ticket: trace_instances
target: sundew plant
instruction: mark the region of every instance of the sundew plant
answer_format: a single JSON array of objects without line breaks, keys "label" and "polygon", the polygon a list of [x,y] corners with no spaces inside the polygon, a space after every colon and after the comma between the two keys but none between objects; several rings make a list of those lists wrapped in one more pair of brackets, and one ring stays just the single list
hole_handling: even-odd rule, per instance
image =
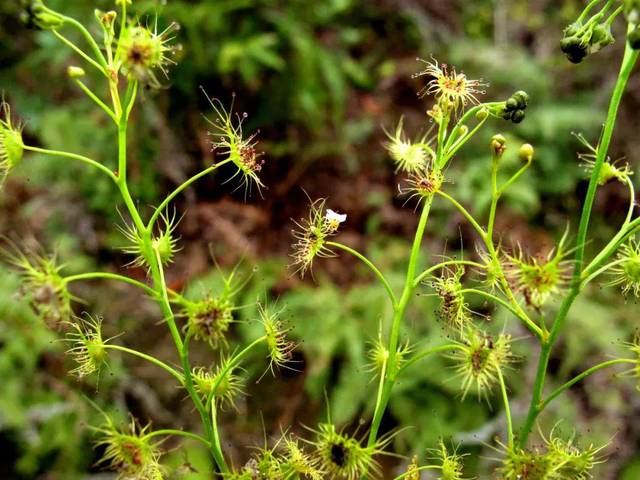
[{"label": "sundew plant", "polygon": [[[0,123],[0,173],[3,179],[32,152],[82,163],[106,176],[121,196],[121,230],[130,264],[147,272],[145,282],[109,271],[67,275],[55,256],[22,249],[17,241],[9,242],[4,255],[20,274],[29,303],[49,327],[60,331],[74,366],[69,373],[79,378],[98,374],[108,363],[112,352],[135,356],[163,370],[183,392],[201,421],[201,431],[161,429],[134,420],[123,426],[105,414],[103,424],[93,426],[103,465],[124,479],[180,478],[163,461],[165,438],[179,437],[205,445],[212,461],[211,478],[244,479],[326,479],[347,480],[383,478],[380,456],[395,455],[390,445],[397,432],[382,432],[382,421],[395,388],[409,367],[441,354],[452,364],[462,399],[470,395],[487,402],[495,390],[504,413],[506,437],[495,439],[496,479],[592,479],[594,466],[607,460],[604,446],[561,435],[557,429],[541,433],[543,445],[533,445],[529,438],[546,406],[577,383],[599,370],[616,366],[636,383],[640,375],[640,335],[628,341],[628,356],[599,363],[553,389],[546,381],[551,353],[566,329],[566,319],[577,297],[593,282],[620,289],[622,295],[640,296],[640,243],[633,237],[640,229],[640,218],[635,217],[635,195],[630,166],[611,161],[608,153],[619,107],[640,51],[640,0],[593,0],[565,31],[560,48],[574,64],[615,42],[610,28],[617,18],[627,23],[624,54],[600,137],[592,142],[580,135],[585,149],[579,156],[589,174],[589,185],[578,216],[550,252],[545,257],[531,257],[517,245],[505,245],[494,231],[499,201],[536,161],[533,145],[515,145],[521,163],[515,172],[505,172],[503,155],[510,146],[504,136],[496,132],[487,146],[487,179],[493,192],[487,218],[476,218],[446,190],[450,166],[457,154],[482,128],[494,128],[507,121],[520,124],[533,104],[527,93],[517,89],[509,98],[485,103],[488,85],[434,59],[423,61],[416,77],[425,83],[418,96],[427,103],[426,134],[413,140],[400,120],[385,145],[401,177],[400,193],[418,215],[414,238],[407,248],[407,266],[403,290],[395,292],[384,273],[364,254],[338,241],[341,225],[348,220],[348,212],[333,211],[327,198],[311,201],[309,216],[295,223],[291,269],[302,276],[311,274],[314,262],[343,253],[362,261],[387,293],[394,315],[381,321],[379,336],[368,355],[378,382],[370,384],[376,407],[364,428],[354,431],[333,423],[330,415],[300,438],[285,424],[280,439],[255,446],[251,460],[236,465],[225,451],[218,423],[219,409],[232,406],[243,391],[243,365],[254,351],[264,351],[264,372],[276,374],[281,367],[288,368],[295,345],[287,337],[289,327],[280,319],[280,309],[264,300],[256,305],[262,334],[245,345],[233,345],[228,335],[234,324],[235,298],[244,285],[235,269],[225,279],[222,291],[193,300],[168,287],[165,275],[181,245],[175,231],[181,215],[171,205],[177,196],[199,179],[226,165],[236,169],[229,185],[258,193],[263,186],[259,176],[264,162],[255,135],[242,129],[245,116],[212,97],[207,117],[216,162],[181,184],[152,209],[140,208],[130,192],[127,177],[127,132],[141,89],[163,87],[174,62],[176,24],[160,30],[155,21],[127,17],[130,0],[115,0],[116,11],[94,12],[103,36],[95,38],[84,24],[35,0],[25,3],[24,18],[28,26],[52,32],[62,47],[73,50],[82,66],[69,66],[68,77],[111,122],[118,148],[118,159],[95,159],[76,153],[41,148],[24,143],[23,128],[4,101]],[[94,315],[75,316],[77,299],[69,289],[72,283],[100,279],[131,284],[155,301],[175,346],[175,359],[169,362],[122,345],[125,335],[105,339],[102,316]],[[513,338],[505,330],[496,336],[487,332],[486,319],[468,307],[472,296],[508,310],[512,322],[520,322],[540,353],[528,411],[520,419],[512,414],[508,380],[523,362],[512,351]],[[423,239],[429,234],[429,214],[435,201],[443,201],[462,214],[476,232],[478,259],[460,259],[454,254],[435,264],[421,265]],[[629,205],[625,220],[606,245],[599,245],[593,258],[586,256],[591,212],[599,186],[618,181],[629,189]],[[415,293],[436,294],[440,300],[439,317],[447,332],[442,344],[423,349],[419,338],[403,338],[402,329],[409,303],[421,300]],[[418,480],[426,470],[445,480],[471,478],[465,474],[464,456],[444,439],[422,458],[414,458],[402,474],[388,478]],[[188,350],[192,342],[204,342],[211,350],[212,365],[193,364]],[[84,68],[98,71],[102,85],[92,89]],[[82,43],[74,43],[66,32],[79,31]]]}]

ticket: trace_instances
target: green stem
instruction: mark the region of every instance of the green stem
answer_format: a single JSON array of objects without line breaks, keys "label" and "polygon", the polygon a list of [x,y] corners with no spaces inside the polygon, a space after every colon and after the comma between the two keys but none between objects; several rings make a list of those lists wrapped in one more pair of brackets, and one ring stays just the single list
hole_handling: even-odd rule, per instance
[{"label": "green stem", "polygon": [[499,380],[501,393],[504,405],[507,424],[508,436],[508,445],[510,449],[514,446],[514,439],[513,426],[510,406],[506,386],[502,372],[498,367],[497,372]]},{"label": "green stem", "polygon": [[565,298],[555,318],[548,338],[542,345],[540,357],[538,363],[532,398],[527,416],[521,430],[520,441],[520,446],[524,448],[535,421],[544,408],[542,400],[545,379],[552,348],[565,322],[569,311],[580,290],[588,227],[601,169],[606,159],[613,134],[619,107],[631,73],[640,53],[634,50],[625,41],[625,51],[620,70],[611,99],[601,140],[598,146],[596,157],[583,208],[578,232],[573,281],[572,287]]},{"label": "green stem", "polygon": [[417,276],[414,280],[414,288],[418,286],[422,281],[426,277],[435,271],[439,269],[445,268],[447,266],[463,265],[470,266],[482,269],[485,269],[485,265],[473,261],[457,260],[452,260],[439,263],[427,269]]},{"label": "green stem", "polygon": [[456,207],[470,223],[483,239],[485,238],[487,234],[484,230],[467,210],[456,200],[451,196],[439,189],[436,193],[446,199]]},{"label": "green stem", "polygon": [[94,160],[84,156],[68,152],[46,149],[25,145],[23,149],[30,151],[47,155],[67,158],[79,161],[89,165],[99,170],[107,175],[116,183],[117,178],[113,172],[103,165]]},{"label": "green stem", "polygon": [[[155,297],[170,331],[173,340],[180,358],[183,370],[183,385],[187,392],[200,416],[207,438],[212,439],[211,444],[214,450],[213,432],[218,427],[211,425],[209,416],[194,386],[188,352],[188,337],[183,343],[168,297],[168,290],[160,257],[158,250],[153,248],[151,232],[145,226],[130,194],[127,182],[127,115],[122,113],[122,109],[116,108],[120,120],[118,126],[118,143],[119,151],[117,184],[128,211],[136,228],[142,239],[142,254],[148,261],[154,289],[156,293]],[[229,472],[224,457],[214,457],[219,470],[223,473]],[[120,105],[117,89],[111,88],[114,105]]]},{"label": "green stem", "polygon": [[214,395],[221,383],[226,377],[226,376],[232,369],[236,368],[251,351],[261,343],[265,341],[268,337],[262,336],[251,343],[238,353],[232,357],[230,361],[226,362],[225,366],[221,371],[217,373],[217,380],[211,389],[211,393],[207,399],[206,407],[208,408],[210,404],[214,403]]},{"label": "green stem", "polygon": [[479,121],[477,125],[469,132],[463,137],[459,139],[452,145],[447,147],[445,158],[445,164],[458,152],[460,148],[468,142],[482,127],[486,121],[486,117],[485,119]]},{"label": "green stem", "polygon": [[150,362],[161,368],[169,373],[177,379],[182,386],[184,383],[184,376],[168,365],[156,358],[139,351],[118,345],[110,344],[104,344],[104,349],[110,349],[120,351],[141,358]]},{"label": "green stem", "polygon": [[152,438],[158,436],[180,436],[194,440],[198,441],[208,447],[210,446],[210,442],[203,437],[199,435],[189,432],[180,430],[172,429],[162,429],[160,430],[155,430],[144,436],[144,438]]},{"label": "green stem", "polygon": [[155,290],[143,283],[132,278],[117,274],[105,272],[89,272],[70,276],[64,278],[64,283],[70,283],[76,281],[99,279],[108,279],[130,284],[142,289],[148,294],[155,297],[157,295]]},{"label": "green stem", "polygon": [[625,263],[627,260],[623,258],[621,259],[615,260],[603,266],[594,272],[585,277],[586,269],[583,273],[584,280],[582,280],[581,285],[581,289],[583,288],[597,277],[613,267]]},{"label": "green stem", "polygon": [[542,400],[540,407],[542,411],[549,403],[568,389],[585,378],[598,371],[613,365],[622,364],[637,364],[639,361],[632,359],[613,359],[615,360],[606,361],[592,367],[579,374],[556,389],[543,401]]},{"label": "green stem", "polygon": [[446,344],[426,349],[419,352],[412,357],[401,365],[397,372],[397,376],[399,376],[407,369],[412,365],[426,357],[432,354],[447,351],[459,349],[464,349],[464,347],[460,345],[456,344]]},{"label": "green stem", "polygon": [[410,475],[413,475],[414,473],[429,470],[441,470],[443,466],[437,465],[425,465],[427,466],[422,466],[415,468],[410,471],[404,473],[394,478],[394,480],[401,480],[406,478]]},{"label": "green stem", "polygon": [[230,473],[226,464],[222,450],[217,419],[217,407],[214,396],[221,382],[225,379],[227,374],[234,368],[236,368],[249,353],[257,346],[266,340],[266,335],[254,341],[233,357],[217,375],[217,380],[211,389],[211,393],[207,399],[205,409],[211,409],[211,424],[210,441],[211,452],[218,467],[222,473]]},{"label": "green stem", "polygon": [[73,50],[85,60],[97,69],[104,75],[106,75],[104,68],[97,62],[71,41],[61,34],[55,30],[53,30],[53,33],[56,37]]},{"label": "green stem", "polygon": [[497,193],[499,197],[515,182],[522,176],[531,165],[531,161],[527,161],[525,165],[520,168],[511,178],[500,187]]},{"label": "green stem", "polygon": [[469,288],[471,289],[463,289],[460,293],[464,294],[469,293],[479,295],[487,298],[494,302],[498,303],[506,308],[514,315],[526,324],[526,325],[537,338],[541,339],[544,337],[544,333],[541,328],[537,325],[528,317],[522,315],[520,311],[515,308],[512,304],[490,293],[477,289]]},{"label": "green stem", "polygon": [[151,230],[155,222],[164,209],[168,206],[171,201],[179,194],[197,180],[207,175],[223,165],[230,162],[232,160],[228,159],[213,165],[193,176],[183,183],[167,196],[155,210],[147,225],[147,229]]},{"label": "green stem", "polygon": [[99,63],[103,67],[101,70],[106,74],[104,70],[107,66],[106,60],[101,52],[100,48],[95,40],[84,26],[79,22],[73,18],[62,15],[62,17],[65,23],[69,24],[79,30],[91,48],[95,56]]},{"label": "green stem", "polygon": [[118,120],[113,111],[79,79],[75,79],[76,84],[84,91],[86,95],[90,97],[96,104],[102,108],[115,123],[118,124]]},{"label": "green stem", "polygon": [[617,251],[621,244],[640,229],[640,217],[635,220],[631,221],[627,226],[622,229],[592,261],[583,271],[583,277],[588,275],[592,272],[597,269],[612,255]]},{"label": "green stem", "polygon": [[339,248],[353,255],[360,260],[371,269],[371,270],[378,278],[381,282],[385,288],[394,307],[394,309],[397,304],[397,300],[395,295],[389,283],[384,276],[376,266],[367,258],[361,254],[357,251],[349,247],[338,242],[329,241],[326,245]]},{"label": "green stem", "polygon": [[217,408],[214,402],[211,406],[211,423],[212,427],[210,444],[213,457],[220,471],[223,475],[229,473],[229,469],[226,464],[223,454],[220,439],[217,418]]},{"label": "green stem", "polygon": [[373,447],[376,442],[379,428],[391,394],[398,368],[397,361],[397,350],[401,325],[407,305],[412,297],[414,289],[414,278],[421,246],[428,219],[433,197],[429,196],[425,201],[414,239],[408,264],[405,284],[402,295],[394,311],[390,334],[388,368],[385,376],[381,378],[380,396],[377,402],[368,438],[368,446]]}]

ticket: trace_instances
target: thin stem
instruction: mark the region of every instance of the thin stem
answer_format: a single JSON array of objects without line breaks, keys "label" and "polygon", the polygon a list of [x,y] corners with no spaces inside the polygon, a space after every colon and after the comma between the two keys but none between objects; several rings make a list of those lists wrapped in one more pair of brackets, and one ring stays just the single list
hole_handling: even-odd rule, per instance
[{"label": "thin stem", "polygon": [[98,106],[104,110],[113,121],[117,124],[118,122],[117,118],[112,110],[79,79],[75,79],[76,84],[84,91],[86,95],[90,97]]},{"label": "thin stem", "polygon": [[586,370],[565,383],[556,389],[541,403],[540,408],[542,411],[549,403],[568,389],[585,378],[600,370],[613,365],[622,364],[637,364],[639,361],[632,359],[615,359],[613,360],[605,361]]},{"label": "thin stem", "polygon": [[464,294],[469,293],[479,295],[487,298],[494,302],[498,303],[506,308],[519,319],[524,322],[529,329],[537,338],[542,339],[544,335],[544,333],[541,328],[532,321],[528,316],[524,315],[511,304],[508,302],[490,293],[477,289],[470,288],[468,289],[463,289],[460,293]]},{"label": "thin stem", "polygon": [[137,97],[138,87],[138,81],[134,79],[130,85],[133,85],[130,91],[128,91],[128,95],[126,98],[126,103],[125,118],[128,120],[133,109]]},{"label": "thin stem", "polygon": [[65,23],[69,24],[79,30],[91,48],[95,56],[95,57],[103,68],[102,71],[106,74],[104,70],[107,66],[106,61],[97,43],[85,27],[79,22],[73,18],[62,15],[62,17]]},{"label": "thin stem", "polygon": [[71,41],[58,32],[57,30],[53,30],[53,34],[65,44],[73,50],[85,60],[97,69],[103,74],[106,75],[104,68],[97,62]]},{"label": "thin stem", "polygon": [[394,307],[397,305],[397,300],[395,295],[388,281],[376,266],[367,258],[361,254],[357,251],[349,247],[338,242],[329,241],[327,244],[328,246],[332,246],[343,250],[353,255],[360,260],[371,269],[371,270],[378,278],[381,282],[385,288]]},{"label": "thin stem", "polygon": [[225,164],[230,162],[232,159],[228,159],[211,166],[188,179],[167,196],[155,210],[147,225],[147,229],[151,229],[159,216],[162,212],[176,196],[197,180],[207,175]]},{"label": "thin stem", "polygon": [[463,137],[457,140],[454,144],[447,148],[445,158],[445,164],[458,152],[460,148],[468,142],[482,127],[486,121],[488,117],[479,121],[477,125],[469,132]]},{"label": "thin stem", "polygon": [[508,439],[508,444],[509,448],[513,448],[514,440],[513,426],[510,406],[506,387],[503,374],[500,368],[498,368],[497,372],[500,385],[501,393],[504,404],[506,420],[507,421]]},{"label": "thin stem", "polygon": [[623,228],[627,226],[632,220],[634,211],[636,207],[635,190],[633,182],[630,176],[626,176],[625,178],[629,191],[630,202],[628,210],[627,215],[623,224]]},{"label": "thin stem", "polygon": [[[582,280],[581,289],[585,287],[589,283],[597,277],[611,268],[615,266],[626,262],[626,259],[622,258],[624,259],[619,259],[609,263],[603,266]],[[587,273],[586,269],[583,273],[583,277]]]},{"label": "thin stem", "polygon": [[486,268],[485,265],[473,261],[459,260],[450,260],[435,265],[427,269],[417,276],[414,280],[414,288],[418,286],[422,281],[426,277],[435,271],[452,265],[462,265],[471,266],[482,269]]},{"label": "thin stem", "polygon": [[397,350],[401,325],[406,308],[413,294],[415,273],[422,242],[434,196],[430,196],[425,201],[412,246],[403,293],[394,311],[388,348],[389,354],[388,369],[384,377],[381,377],[381,390],[380,399],[376,404],[373,418],[368,438],[368,447],[375,445],[379,428],[391,394],[398,368],[397,361]]},{"label": "thin stem", "polygon": [[[625,51],[620,70],[611,99],[600,143],[597,149],[597,153],[582,212],[577,239],[577,245],[573,281],[572,287],[565,298],[554,320],[549,337],[542,347],[537,369],[533,395],[527,416],[521,430],[520,441],[520,446],[524,447],[537,417],[544,408],[542,401],[546,373],[553,346],[565,322],[569,311],[580,290],[588,226],[602,166],[606,160],[616,121],[618,110],[631,73],[640,53],[632,49],[626,41]],[[607,249],[607,254],[613,251],[611,241]],[[632,226],[634,221],[627,226],[627,230]],[[602,262],[609,258],[605,255]],[[633,28],[630,23],[629,29]],[[596,268],[600,265],[596,263]]]},{"label": "thin stem", "polygon": [[458,344],[447,344],[445,345],[441,345],[436,347],[428,348],[419,352],[402,364],[398,370],[397,376],[403,375],[401,374],[412,365],[426,357],[432,354],[450,350],[460,349],[464,349],[464,347]]},{"label": "thin stem", "polygon": [[437,465],[427,465],[425,466],[421,466],[413,469],[398,476],[393,479],[396,480],[401,480],[406,478],[409,476],[415,474],[413,473],[429,470],[441,470],[443,466]]},{"label": "thin stem", "polygon": [[130,284],[142,289],[151,296],[155,297],[157,294],[155,290],[147,285],[141,282],[126,276],[107,272],[89,272],[70,276],[64,278],[65,283],[70,283],[76,281],[99,279],[108,279]]},{"label": "thin stem", "polygon": [[600,267],[608,258],[616,252],[622,243],[628,238],[637,232],[640,228],[640,217],[632,221],[617,234],[607,245],[592,261],[583,271],[583,277]]},{"label": "thin stem", "polygon": [[208,447],[210,447],[210,442],[202,436],[189,432],[180,430],[172,429],[162,429],[153,431],[144,436],[144,438],[152,438],[158,436],[180,436],[194,440],[198,441]]},{"label": "thin stem", "polygon": [[169,373],[177,379],[181,385],[184,385],[184,377],[179,372],[160,360],[154,357],[139,351],[118,345],[112,344],[107,343],[102,346],[106,349],[117,350],[131,355],[136,356],[156,365]]},{"label": "thin stem", "polygon": [[228,372],[237,367],[248,354],[257,346],[266,340],[266,335],[255,340],[236,355],[232,357],[230,361],[226,363],[223,369],[217,373],[217,380],[211,389],[211,393],[207,399],[205,408],[211,410],[211,431],[210,433],[211,443],[210,442],[211,452],[218,467],[223,474],[229,472],[222,450],[217,420],[217,407],[214,396],[221,382],[225,379]]},{"label": "thin stem", "polygon": [[226,464],[223,454],[221,445],[217,419],[217,408],[214,401],[211,407],[211,422],[212,428],[210,445],[212,454],[219,469],[222,474],[229,474],[229,469]]},{"label": "thin stem", "polygon": [[520,168],[511,178],[500,187],[497,193],[499,197],[514,183],[522,176],[531,165],[531,161],[527,161],[525,165]]},{"label": "thin stem", "polygon": [[449,195],[442,190],[438,190],[436,193],[446,199],[450,202],[457,208],[476,230],[484,240],[487,234],[484,230],[473,217],[459,202]]},{"label": "thin stem", "polygon": [[23,149],[35,152],[52,156],[64,157],[82,162],[91,166],[99,170],[107,175],[115,182],[117,178],[113,172],[103,165],[96,161],[87,157],[80,155],[68,152],[46,149],[25,145]]},{"label": "thin stem", "polygon": [[233,369],[237,367],[250,352],[261,343],[265,341],[268,337],[262,336],[251,343],[238,353],[232,357],[230,361],[226,362],[225,366],[221,371],[217,373],[217,379],[214,385],[212,386],[210,395],[207,399],[207,409],[213,402],[215,393],[223,380],[225,379],[227,374]]}]

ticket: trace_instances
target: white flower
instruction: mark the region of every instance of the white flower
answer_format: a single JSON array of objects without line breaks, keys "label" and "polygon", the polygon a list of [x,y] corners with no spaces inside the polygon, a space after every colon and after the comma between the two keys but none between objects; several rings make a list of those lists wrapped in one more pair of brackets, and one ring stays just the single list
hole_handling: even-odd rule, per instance
[{"label": "white flower", "polygon": [[341,214],[330,209],[327,209],[325,216],[325,224],[331,232],[335,232],[339,228],[340,224],[347,220],[347,214]]}]

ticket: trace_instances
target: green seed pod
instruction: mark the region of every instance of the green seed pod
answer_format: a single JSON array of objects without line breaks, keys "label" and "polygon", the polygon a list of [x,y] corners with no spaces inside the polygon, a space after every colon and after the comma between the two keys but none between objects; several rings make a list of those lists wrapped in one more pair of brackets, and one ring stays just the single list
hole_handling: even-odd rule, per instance
[{"label": "green seed pod", "polygon": [[522,122],[524,120],[525,116],[525,112],[522,110],[516,110],[516,111],[512,113],[511,120],[514,124],[518,124]]},{"label": "green seed pod", "polygon": [[505,105],[505,110],[510,111],[514,111],[518,109],[519,107],[519,103],[517,99],[512,96],[507,101]]},{"label": "green seed pod", "polygon": [[570,37],[564,38],[561,42],[561,49],[566,55],[570,62],[575,63],[580,63],[588,54],[588,46],[583,43],[578,37]]},{"label": "green seed pod", "polygon": [[502,113],[502,118],[506,120],[511,120],[513,112],[513,111],[508,110],[505,108]]},{"label": "green seed pod", "polygon": [[523,110],[527,107],[529,100],[529,96],[525,91],[519,90],[521,91],[518,91],[512,95],[511,99],[514,99],[517,103],[517,109]]}]

